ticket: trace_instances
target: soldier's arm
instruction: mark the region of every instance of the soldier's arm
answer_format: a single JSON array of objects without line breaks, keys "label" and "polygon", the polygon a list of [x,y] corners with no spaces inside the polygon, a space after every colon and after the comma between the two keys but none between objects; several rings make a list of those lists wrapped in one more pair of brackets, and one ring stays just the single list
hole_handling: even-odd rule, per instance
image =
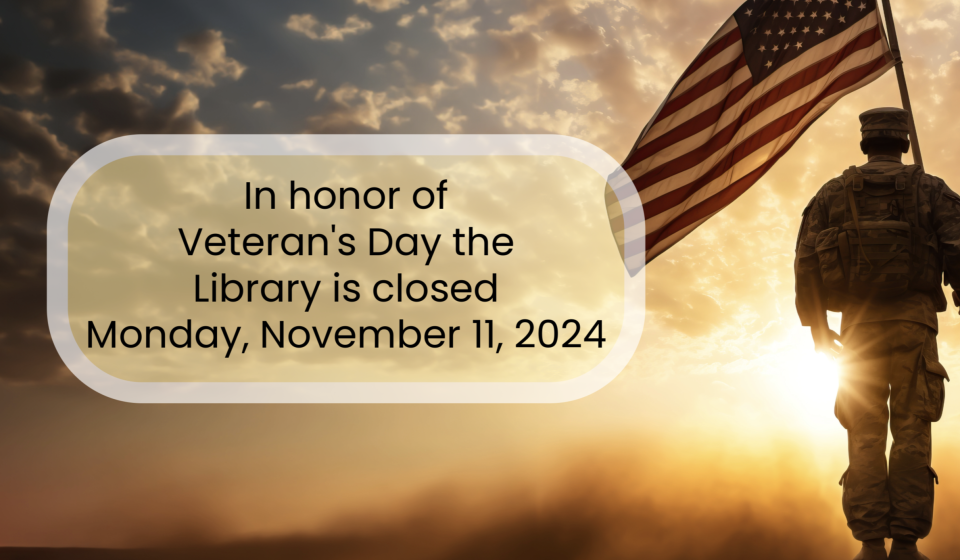
[{"label": "soldier's arm", "polygon": [[828,183],[811,201],[805,210],[797,243],[795,264],[796,296],[796,306],[802,325],[810,327],[815,349],[829,356],[838,356],[841,348],[837,343],[839,336],[829,329],[826,314],[826,295],[819,269],[819,262],[815,247],[816,237],[828,224],[828,212],[823,193],[832,183]]},{"label": "soldier's arm", "polygon": [[939,241],[944,263],[944,272],[949,283],[956,290],[960,285],[960,196],[949,188],[941,179],[936,179],[936,183],[932,193],[932,209],[933,225]]},{"label": "soldier's arm", "polygon": [[824,203],[821,189],[804,210],[796,247],[795,274],[796,307],[802,326],[819,326],[819,319],[821,315],[825,316],[823,305],[826,296],[820,274],[818,258],[815,249],[815,241],[820,231],[825,228],[828,221],[827,211]]}]

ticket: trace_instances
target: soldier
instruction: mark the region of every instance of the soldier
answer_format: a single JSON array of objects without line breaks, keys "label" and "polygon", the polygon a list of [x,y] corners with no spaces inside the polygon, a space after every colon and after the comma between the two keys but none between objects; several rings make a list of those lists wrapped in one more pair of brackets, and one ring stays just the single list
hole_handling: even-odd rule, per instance
[{"label": "soldier", "polygon": [[[802,325],[810,327],[817,352],[839,355],[842,373],[835,408],[836,417],[848,432],[849,467],[841,478],[843,511],[853,535],[863,546],[855,560],[885,559],[884,538],[893,538],[890,560],[927,560],[917,549],[916,541],[930,534],[935,481],[940,483],[931,465],[931,424],[942,415],[946,371],[938,360],[936,337],[938,329],[937,314],[948,307],[939,279],[960,279],[960,198],[941,179],[927,174],[917,165],[905,166],[900,158],[909,148],[907,111],[894,108],[877,108],[861,114],[862,150],[868,157],[868,164],[851,168],[825,184],[805,208],[796,248],[796,306]],[[841,336],[827,328],[826,310],[842,312]],[[893,438],[888,468],[885,452],[888,419]]]}]

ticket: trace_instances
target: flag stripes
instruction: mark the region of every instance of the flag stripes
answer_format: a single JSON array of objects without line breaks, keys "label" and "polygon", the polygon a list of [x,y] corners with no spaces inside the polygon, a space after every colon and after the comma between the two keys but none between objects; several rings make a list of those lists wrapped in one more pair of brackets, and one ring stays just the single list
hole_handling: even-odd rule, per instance
[{"label": "flag stripes", "polygon": [[[749,66],[765,59],[745,56],[743,33],[752,26],[752,31],[775,29],[764,10],[784,5],[783,0],[749,1],[759,14],[745,26],[740,10],[724,24],[681,77],[648,124],[623,164],[628,176],[610,184],[607,200],[608,215],[625,263],[632,274],[727,205],[757,182],[821,114],[846,94],[868,84],[894,65],[873,3],[868,13],[857,13],[854,5],[848,22],[830,23],[830,33],[802,41],[815,42],[805,53],[798,47],[774,67],[772,60],[764,65],[767,77],[754,84],[757,67]],[[754,38],[750,44],[755,47],[762,38]]]}]

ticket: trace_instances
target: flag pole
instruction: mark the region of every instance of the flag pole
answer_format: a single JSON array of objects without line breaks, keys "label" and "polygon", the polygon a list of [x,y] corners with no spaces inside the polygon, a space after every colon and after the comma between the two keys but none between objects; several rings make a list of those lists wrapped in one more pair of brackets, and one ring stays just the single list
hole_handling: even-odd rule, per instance
[{"label": "flag pole", "polygon": [[894,58],[896,72],[903,109],[909,113],[909,131],[914,162],[924,168],[916,128],[915,121],[911,105],[900,53],[890,0],[882,0],[884,15],[891,52]]}]

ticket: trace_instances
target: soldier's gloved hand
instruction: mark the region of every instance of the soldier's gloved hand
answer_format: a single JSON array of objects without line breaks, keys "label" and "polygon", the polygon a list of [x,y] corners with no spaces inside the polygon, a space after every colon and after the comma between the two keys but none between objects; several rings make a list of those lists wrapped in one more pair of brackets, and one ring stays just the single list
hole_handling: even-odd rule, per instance
[{"label": "soldier's gloved hand", "polygon": [[841,339],[837,333],[826,327],[812,326],[811,330],[816,352],[820,352],[830,357],[835,358],[839,356],[842,346],[837,342]]}]

